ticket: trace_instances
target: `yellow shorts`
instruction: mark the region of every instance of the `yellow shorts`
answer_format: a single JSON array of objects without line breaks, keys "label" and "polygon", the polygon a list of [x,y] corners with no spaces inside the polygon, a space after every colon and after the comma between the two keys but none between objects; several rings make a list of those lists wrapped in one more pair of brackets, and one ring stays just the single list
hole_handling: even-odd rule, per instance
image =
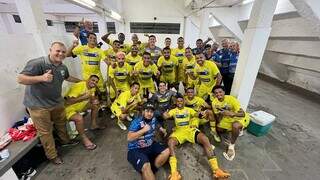
[{"label": "yellow shorts", "polygon": [[87,105],[83,107],[72,108],[74,107],[66,107],[65,109],[66,115],[66,119],[69,120],[70,120],[71,117],[76,114],[82,112],[87,109],[88,105]]},{"label": "yellow shorts", "polygon": [[146,89],[148,89],[150,93],[154,94],[155,92],[155,87],[153,83],[151,84],[144,84],[140,83],[140,88],[139,93],[142,95]]},{"label": "yellow shorts", "polygon": [[121,117],[120,116],[122,113],[121,108],[117,105],[114,103],[110,106],[112,107],[110,108],[112,113],[117,117]]},{"label": "yellow shorts", "polygon": [[176,83],[176,80],[174,75],[170,76],[166,75],[161,75],[160,77],[160,81],[161,81],[165,82],[169,84],[173,84]]},{"label": "yellow shorts", "polygon": [[196,125],[196,127],[200,127],[198,126],[203,125],[209,122],[210,121],[204,118],[194,118],[193,122],[191,123],[194,125]]},{"label": "yellow shorts", "polygon": [[170,135],[170,137],[175,138],[178,140],[179,144],[182,144],[187,141],[194,144],[195,142],[195,138],[197,137],[195,137],[198,132],[200,132],[199,130],[195,128],[186,127],[180,128],[182,127],[178,128]]},{"label": "yellow shorts", "polygon": [[[125,92],[126,91],[130,90],[130,86],[126,81],[126,83],[120,86],[116,86],[117,91]],[[110,86],[110,92],[109,90],[110,94],[109,95],[111,99],[114,99],[116,96],[114,89]],[[118,95],[120,95],[119,93]]]},{"label": "yellow shorts", "polygon": [[[122,111],[120,107],[121,106],[119,106],[115,103],[113,103],[110,108],[112,113],[117,117],[119,118],[122,113]],[[132,113],[136,111],[133,109],[129,109],[129,113]]]},{"label": "yellow shorts", "polygon": [[205,99],[206,99],[211,92],[214,86],[215,85],[212,85],[200,84],[197,89],[197,96],[202,98]]},{"label": "yellow shorts", "polygon": [[232,118],[228,117],[223,118],[217,126],[220,128],[225,129],[228,131],[231,131],[232,129],[232,123],[237,121],[244,127],[242,128],[246,128],[249,124],[250,120],[250,117],[248,113],[245,113],[245,117],[236,117]]},{"label": "yellow shorts", "polygon": [[185,78],[185,74],[184,71],[185,71],[183,67],[181,67],[183,66],[179,64],[178,73],[178,82],[182,81],[183,82]]}]

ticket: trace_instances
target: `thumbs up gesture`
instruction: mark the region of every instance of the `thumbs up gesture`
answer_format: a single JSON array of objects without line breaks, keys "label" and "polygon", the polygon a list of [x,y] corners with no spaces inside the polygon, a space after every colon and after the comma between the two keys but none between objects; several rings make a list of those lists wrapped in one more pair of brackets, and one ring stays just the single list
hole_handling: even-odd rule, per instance
[{"label": "thumbs up gesture", "polygon": [[45,82],[51,82],[53,79],[52,70],[51,69],[49,70],[45,73],[42,75],[42,81]]},{"label": "thumbs up gesture", "polygon": [[77,39],[73,41],[72,45],[73,47],[77,47],[79,44],[79,40]]}]

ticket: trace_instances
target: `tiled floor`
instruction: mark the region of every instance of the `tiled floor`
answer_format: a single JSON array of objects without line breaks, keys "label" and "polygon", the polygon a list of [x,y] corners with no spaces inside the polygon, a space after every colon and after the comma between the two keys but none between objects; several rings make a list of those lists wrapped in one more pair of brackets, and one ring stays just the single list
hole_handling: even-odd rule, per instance
[{"label": "tiled floor", "polygon": [[[306,98],[287,89],[263,80],[257,79],[248,111],[261,110],[261,109],[273,114],[277,117],[270,132],[265,136],[259,138],[247,133],[239,139],[236,148],[236,157],[234,161],[228,162],[223,158],[222,153],[225,146],[213,143],[217,146],[216,151],[221,167],[230,171],[233,176],[229,179],[238,180],[284,180],[288,179],[293,180],[313,180],[320,179],[320,102],[315,99]],[[77,180],[97,179],[124,180],[129,180],[140,179],[140,177],[126,160],[126,133],[118,128],[113,121],[108,118],[110,124],[106,130],[98,132],[90,133],[90,135],[98,146],[96,150],[91,152],[87,151],[80,145],[70,149],[62,149],[62,154],[65,164],[61,166],[54,166],[50,164],[45,164],[40,172],[35,179],[44,180],[54,180],[58,179]],[[202,148],[198,145],[185,144],[178,148],[178,165],[184,180],[192,180],[199,179],[203,180],[212,179],[209,167]],[[157,173],[157,179],[164,180],[168,176],[169,170],[168,164]]]}]

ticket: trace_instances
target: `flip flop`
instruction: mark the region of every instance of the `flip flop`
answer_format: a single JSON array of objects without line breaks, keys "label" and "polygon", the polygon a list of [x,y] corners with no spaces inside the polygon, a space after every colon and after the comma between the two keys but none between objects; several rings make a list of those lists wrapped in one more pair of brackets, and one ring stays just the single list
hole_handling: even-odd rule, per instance
[{"label": "flip flop", "polygon": [[89,145],[85,145],[85,148],[88,150],[93,150],[97,148],[97,145],[95,144],[91,144]]}]

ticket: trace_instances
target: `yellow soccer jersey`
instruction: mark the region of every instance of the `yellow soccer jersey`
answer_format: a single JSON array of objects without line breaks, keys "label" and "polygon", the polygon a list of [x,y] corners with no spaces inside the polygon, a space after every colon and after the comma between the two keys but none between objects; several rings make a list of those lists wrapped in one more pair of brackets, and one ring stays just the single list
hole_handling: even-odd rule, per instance
[{"label": "yellow soccer jersey", "polygon": [[240,109],[241,108],[240,103],[236,98],[230,95],[226,95],[225,94],[224,99],[222,102],[220,101],[216,98],[213,99],[212,104],[213,109],[216,114],[220,111],[224,110],[228,110],[234,112],[238,112]]},{"label": "yellow soccer jersey", "polygon": [[192,123],[192,118],[196,115],[196,111],[193,110],[193,109],[186,107],[185,107],[182,109],[176,108],[169,111],[168,114],[172,117],[174,118],[176,127],[177,129],[184,128],[189,128]]},{"label": "yellow soccer jersey", "polygon": [[[224,100],[221,102],[216,98],[213,99],[212,103],[212,107],[215,114],[216,114],[224,110],[228,110],[236,113],[237,112],[241,109],[241,106],[239,101],[234,97],[230,95],[225,95]],[[231,131],[232,129],[232,123],[236,121],[238,121],[244,128],[247,127],[250,121],[250,117],[248,113],[245,112],[245,116],[243,117],[232,117],[226,116],[221,119],[219,125],[218,123],[218,127]]]},{"label": "yellow soccer jersey", "polygon": [[149,64],[146,68],[143,64],[143,61],[141,61],[137,63],[134,68],[135,69],[133,70],[138,72],[138,79],[141,87],[142,86],[145,84],[146,84],[150,85],[153,84],[153,80],[152,76],[157,74],[157,72],[158,70],[156,65],[154,64]]},{"label": "yellow soccer jersey", "polygon": [[[120,49],[119,50],[125,53],[126,53],[130,52],[131,46],[130,44],[124,43],[125,44],[120,44]],[[112,47],[114,40],[110,40],[109,43],[110,47],[111,45]]]},{"label": "yellow soccer jersey", "polygon": [[114,51],[113,48],[110,48],[106,50],[105,49],[104,53],[107,58],[109,62],[116,62],[116,53],[118,53]]},{"label": "yellow soccer jersey", "polygon": [[132,70],[132,68],[129,64],[125,63],[124,64],[121,68],[118,64],[115,68],[113,68],[110,66],[109,65],[108,74],[109,76],[114,79],[115,86],[118,88],[122,87],[123,86],[128,86],[129,84],[129,80],[130,74]]},{"label": "yellow soccer jersey", "polygon": [[194,55],[190,60],[185,57],[184,57],[182,65],[182,69],[184,70],[183,76],[184,74],[184,82],[186,83],[187,87],[191,87],[195,85],[195,81],[197,81],[190,78],[190,77],[186,75],[186,73],[193,72],[194,72],[194,70],[196,63]]},{"label": "yellow soccer jersey", "polygon": [[79,45],[72,50],[72,53],[75,55],[79,55],[80,61],[81,59],[82,73],[84,77],[87,77],[89,74],[89,76],[92,74],[100,74],[100,61],[104,60],[105,59],[105,55],[102,50],[96,47],[95,48],[91,48],[87,45]]},{"label": "yellow soccer jersey", "polygon": [[178,60],[179,65],[181,65],[183,62],[183,60],[185,56],[185,48],[180,49],[178,48],[174,48],[173,50],[172,48],[171,54],[175,56]]},{"label": "yellow soccer jersey", "polygon": [[191,100],[189,100],[187,96],[184,97],[185,101],[185,106],[191,108],[197,112],[200,112],[202,107],[205,107],[206,102],[201,98],[196,96]]},{"label": "yellow soccer jersey", "polygon": [[[89,89],[88,90],[86,81],[83,81],[73,84],[65,95],[65,97],[76,98],[88,92],[94,96],[95,88]],[[68,112],[81,112],[86,106],[89,101],[87,100],[66,106],[66,111],[68,115]]]},{"label": "yellow soccer jersey", "polygon": [[220,73],[218,68],[215,63],[211,61],[205,60],[203,66],[201,66],[197,64],[196,65],[194,69],[194,75],[199,78],[199,80],[201,84],[205,84],[210,86],[214,86],[216,83],[216,77],[218,73]]},{"label": "yellow soccer jersey", "polygon": [[178,61],[176,57],[172,56],[171,55],[169,60],[165,60],[165,59],[162,55],[158,60],[157,64],[159,68],[160,67],[161,67],[160,72],[161,70],[161,76],[170,77],[170,78],[175,79],[176,73],[176,69],[178,65]]},{"label": "yellow soccer jersey", "polygon": [[133,68],[134,68],[135,64],[141,61],[142,61],[142,57],[138,55],[134,57],[131,55],[131,53],[127,54],[129,55],[126,55],[125,59],[128,64]]},{"label": "yellow soccer jersey", "polygon": [[[146,44],[148,43],[143,43],[139,44],[136,44],[138,48],[139,52],[137,53],[140,55],[142,55],[145,50]],[[131,50],[133,44],[130,44],[129,47],[129,52],[128,50],[129,54]]]},{"label": "yellow soccer jersey", "polygon": [[134,102],[141,102],[141,99],[139,94],[138,94],[134,96],[131,95],[131,91],[129,89],[128,91],[122,92],[119,96],[114,102],[112,105],[112,106],[125,107],[126,107]]}]

